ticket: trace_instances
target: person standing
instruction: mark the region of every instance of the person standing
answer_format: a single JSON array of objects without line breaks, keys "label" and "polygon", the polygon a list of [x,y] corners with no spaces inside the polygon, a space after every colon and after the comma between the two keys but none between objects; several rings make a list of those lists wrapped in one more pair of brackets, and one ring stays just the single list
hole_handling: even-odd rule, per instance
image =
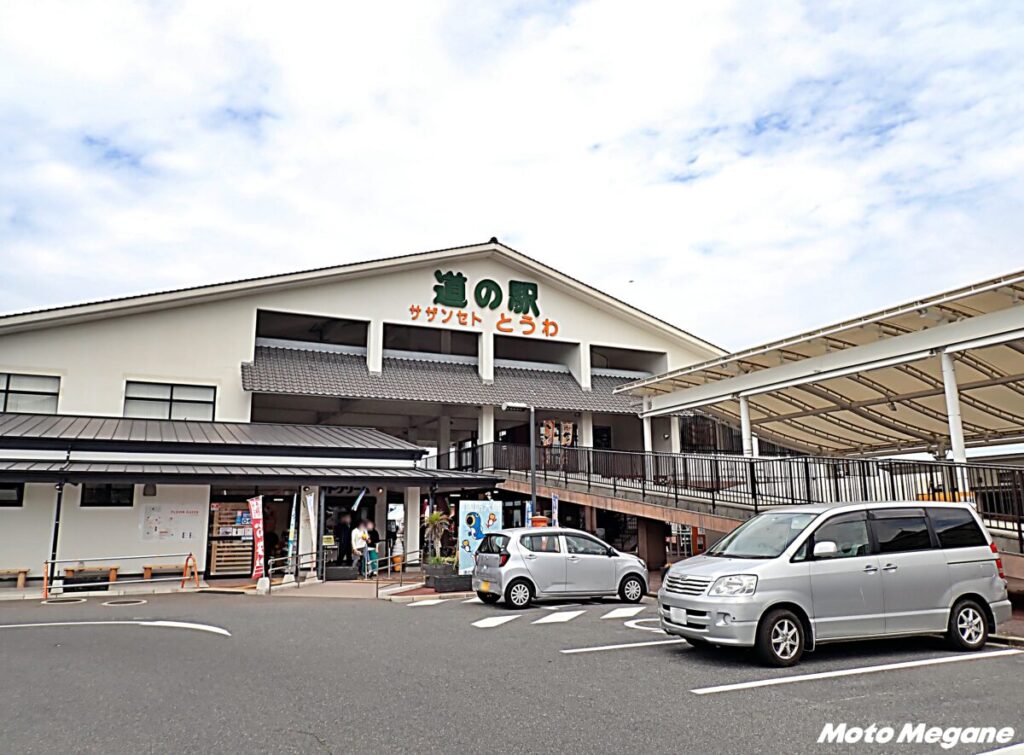
[{"label": "person standing", "polygon": [[369,576],[376,576],[379,560],[379,544],[381,540],[380,533],[376,529],[374,521],[368,520],[366,523],[368,542],[366,553],[368,564],[367,570]]},{"label": "person standing", "polygon": [[352,531],[351,540],[352,555],[358,570],[361,575],[366,576],[367,560],[366,556],[369,540],[365,521],[360,521],[357,527]]},{"label": "person standing", "polygon": [[346,511],[339,515],[333,531],[336,543],[338,547],[337,565],[351,565],[352,561],[352,537],[351,514]]}]

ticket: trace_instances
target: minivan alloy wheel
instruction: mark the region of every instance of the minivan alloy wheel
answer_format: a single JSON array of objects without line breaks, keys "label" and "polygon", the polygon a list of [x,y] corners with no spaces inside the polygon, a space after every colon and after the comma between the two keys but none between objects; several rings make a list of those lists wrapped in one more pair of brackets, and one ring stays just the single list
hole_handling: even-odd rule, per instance
[{"label": "minivan alloy wheel", "polygon": [[787,661],[793,658],[799,647],[799,631],[796,625],[789,619],[782,619],[775,624],[772,629],[771,641],[773,650],[780,659]]},{"label": "minivan alloy wheel", "polygon": [[957,631],[965,642],[970,645],[974,645],[978,643],[984,634],[984,619],[973,606],[969,605],[963,608],[958,614],[957,619]]}]

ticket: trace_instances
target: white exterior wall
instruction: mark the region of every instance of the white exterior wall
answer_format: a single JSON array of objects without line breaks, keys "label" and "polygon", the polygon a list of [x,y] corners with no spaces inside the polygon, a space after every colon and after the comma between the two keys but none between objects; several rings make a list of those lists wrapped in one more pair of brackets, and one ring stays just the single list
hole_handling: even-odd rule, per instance
[{"label": "white exterior wall", "polygon": [[0,508],[0,569],[31,568],[30,577],[42,577],[43,562],[49,558],[57,490],[52,483],[25,484],[23,505],[19,508]]},{"label": "white exterior wall", "polygon": [[[587,382],[580,374],[586,362],[579,354],[594,345],[665,352],[667,368],[681,367],[711,356],[684,338],[588,300],[584,294],[497,259],[473,259],[383,270],[371,276],[245,294],[229,300],[188,304],[177,307],[0,335],[0,371],[61,375],[60,414],[122,415],[125,380],[210,384],[217,386],[216,420],[248,421],[250,412],[249,396],[241,389],[240,363],[252,360],[257,308],[318,316],[371,321],[370,334],[378,333],[384,322],[495,334],[499,316],[507,313],[508,280],[523,280],[538,283],[540,313],[534,338],[565,343],[568,364],[580,382]],[[483,321],[474,327],[459,326],[456,317],[445,325],[439,315],[429,324],[424,313],[413,321],[409,306],[431,307],[436,269],[460,271],[467,277],[468,310],[476,311]],[[506,298],[497,310],[479,309],[473,301],[473,286],[483,277],[499,281]],[[558,322],[559,333],[554,339],[541,336],[541,323],[546,317]],[[380,355],[371,348],[371,369]]]},{"label": "white exterior wall", "polygon": [[[122,573],[141,573],[145,560],[120,561],[106,558],[112,555],[137,555],[187,553],[191,552],[196,556],[200,573],[205,569],[207,544],[210,486],[157,484],[157,496],[145,497],[142,493],[143,485],[136,485],[133,507],[83,507],[79,505],[81,485],[69,485],[65,487],[58,547],[58,559],[104,557],[103,565],[120,565]],[[142,507],[147,504],[173,504],[201,508],[202,514],[192,540],[143,540],[141,526]]]}]

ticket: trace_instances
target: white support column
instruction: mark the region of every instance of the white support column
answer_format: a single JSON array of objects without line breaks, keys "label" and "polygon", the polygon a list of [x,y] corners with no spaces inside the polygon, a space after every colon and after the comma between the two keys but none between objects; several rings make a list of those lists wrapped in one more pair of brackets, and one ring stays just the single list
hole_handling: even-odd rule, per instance
[{"label": "white support column", "polygon": [[419,540],[421,519],[420,512],[420,487],[406,487],[404,493],[405,510],[404,537],[404,549],[406,556],[414,551],[418,550],[420,546]]},{"label": "white support column", "polygon": [[682,443],[681,417],[671,415],[668,417],[670,424],[670,447],[671,453],[676,454],[681,453]]},{"label": "white support column", "polygon": [[594,439],[593,432],[593,413],[585,410],[581,414],[577,440],[579,447],[592,448]]},{"label": "white support column", "polygon": [[492,332],[488,331],[480,334],[479,338],[478,353],[478,375],[485,384],[492,384],[494,377],[494,336]]},{"label": "white support column", "polygon": [[958,388],[955,372],[954,362],[950,354],[942,351],[940,358],[943,380],[950,437],[950,444],[954,462],[966,463],[966,456]]},{"label": "white support column", "polygon": [[579,370],[578,381],[583,391],[592,391],[591,358],[590,343],[581,343],[579,346]]},{"label": "white support column", "polygon": [[653,444],[652,419],[649,417],[642,417],[643,431],[643,449],[645,453],[651,453],[654,451]]},{"label": "white support column", "polygon": [[477,443],[481,445],[493,443],[495,438],[495,409],[493,405],[484,405],[479,408],[478,420]]},{"label": "white support column", "polygon": [[380,374],[382,370],[383,336],[383,330],[384,326],[383,321],[377,320],[371,320],[368,325],[367,342],[367,367],[369,372],[375,374]]},{"label": "white support column", "polygon": [[748,457],[753,455],[753,445],[749,406],[748,398],[744,396],[740,396],[739,402],[741,425],[742,444],[743,454]]},{"label": "white support column", "polygon": [[438,433],[437,437],[438,451],[438,467],[442,469],[449,469],[451,466],[450,460],[451,446],[451,429],[450,417],[446,414],[442,414],[438,419]]}]

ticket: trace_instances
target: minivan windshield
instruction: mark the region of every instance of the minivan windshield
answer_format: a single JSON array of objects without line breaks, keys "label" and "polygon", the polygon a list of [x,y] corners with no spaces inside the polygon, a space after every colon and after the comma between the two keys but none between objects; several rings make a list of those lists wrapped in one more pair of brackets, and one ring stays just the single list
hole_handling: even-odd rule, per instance
[{"label": "minivan windshield", "polygon": [[794,512],[768,512],[754,517],[743,524],[706,551],[706,555],[721,557],[759,559],[768,559],[778,557],[815,518],[817,514]]}]

